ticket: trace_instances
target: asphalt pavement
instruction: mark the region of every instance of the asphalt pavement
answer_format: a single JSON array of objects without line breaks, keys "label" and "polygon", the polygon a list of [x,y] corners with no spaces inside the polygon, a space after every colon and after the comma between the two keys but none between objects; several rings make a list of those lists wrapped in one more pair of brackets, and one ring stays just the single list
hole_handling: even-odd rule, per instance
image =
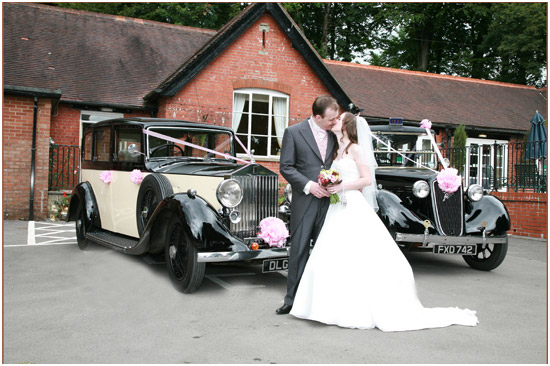
[{"label": "asphalt pavement", "polygon": [[172,287],[163,264],[147,256],[134,257],[92,244],[84,252],[77,247],[73,223],[48,222],[3,221],[3,363],[15,364],[28,363],[90,363],[273,364],[322,364],[357,363],[400,364],[547,363],[547,241],[510,236],[508,254],[502,265],[492,272],[471,270],[459,256],[438,256],[428,253],[406,253],[413,269],[420,299],[425,307],[455,306],[476,310],[480,323],[475,327],[452,326],[445,328],[405,332],[385,333],[378,330],[362,330],[346,329],[274,314],[275,309],[281,305],[286,286],[285,272],[263,274],[260,266],[232,265],[208,266],[204,283],[195,294],[181,294]]}]

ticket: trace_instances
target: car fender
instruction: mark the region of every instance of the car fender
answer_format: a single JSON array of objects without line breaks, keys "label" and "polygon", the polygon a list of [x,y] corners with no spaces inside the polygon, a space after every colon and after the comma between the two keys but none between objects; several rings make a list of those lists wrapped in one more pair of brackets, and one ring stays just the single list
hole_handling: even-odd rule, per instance
[{"label": "car fender", "polygon": [[89,182],[81,182],[72,190],[69,207],[69,212],[66,221],[72,221],[76,220],[77,208],[79,205],[84,208],[85,216],[85,224],[87,228],[94,227],[101,228],[101,222],[97,203],[93,189]]},{"label": "car fender", "polygon": [[[380,218],[392,235],[397,232],[404,233],[423,233],[425,229],[424,224],[424,220],[420,218],[408,208],[406,206],[399,196],[387,190],[382,189],[377,192],[377,199],[379,207],[378,214]],[[431,234],[436,234],[437,232],[432,223],[429,229]]]},{"label": "car fender", "polygon": [[144,231],[140,244],[144,246],[147,242],[149,252],[156,253],[163,251],[167,238],[167,227],[171,220],[175,217],[182,223],[188,240],[200,251],[226,251],[249,250],[247,246],[238,238],[232,235],[223,218],[207,201],[200,196],[186,193],[177,193],[161,201],[155,210]]},{"label": "car fender", "polygon": [[481,234],[481,227],[485,224],[487,231],[498,234],[503,234],[510,230],[511,222],[508,211],[504,204],[497,197],[490,195],[484,195],[481,200],[476,202],[470,201],[465,201],[465,218],[466,234]]}]

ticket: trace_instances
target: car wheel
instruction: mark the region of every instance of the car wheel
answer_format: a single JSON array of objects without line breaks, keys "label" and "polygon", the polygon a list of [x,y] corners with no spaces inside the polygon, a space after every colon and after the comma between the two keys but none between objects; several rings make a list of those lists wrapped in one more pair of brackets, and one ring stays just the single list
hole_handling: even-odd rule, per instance
[{"label": "car wheel", "polygon": [[159,203],[165,198],[173,194],[173,190],[169,181],[165,176],[158,174],[150,174],[143,179],[138,193],[136,211],[137,226],[139,235],[141,236],[153,212]]},{"label": "car wheel", "polygon": [[506,239],[506,242],[501,244],[478,244],[477,255],[473,255],[463,256],[464,259],[469,266],[475,269],[480,270],[489,271],[498,267],[503,261],[506,255],[508,247],[508,239]]},{"label": "car wheel", "polygon": [[197,290],[202,283],[205,271],[205,263],[201,263],[197,262],[197,250],[187,239],[185,234],[183,225],[177,220],[173,220],[168,227],[167,240],[165,251],[165,262],[172,282],[177,289],[184,293],[191,293]]},{"label": "car wheel", "polygon": [[86,217],[82,208],[82,204],[79,204],[77,209],[76,216],[75,225],[77,241],[78,245],[81,250],[85,250],[88,245],[88,241],[86,238],[87,229],[86,231]]}]

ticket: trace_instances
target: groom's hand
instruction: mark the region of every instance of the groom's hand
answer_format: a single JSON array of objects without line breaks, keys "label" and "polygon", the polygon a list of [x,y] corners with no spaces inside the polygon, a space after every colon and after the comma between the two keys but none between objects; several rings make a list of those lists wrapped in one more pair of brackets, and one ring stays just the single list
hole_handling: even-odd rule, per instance
[{"label": "groom's hand", "polygon": [[326,188],[322,186],[315,182],[311,185],[310,189],[310,193],[314,195],[314,196],[318,198],[329,197],[330,195]]}]

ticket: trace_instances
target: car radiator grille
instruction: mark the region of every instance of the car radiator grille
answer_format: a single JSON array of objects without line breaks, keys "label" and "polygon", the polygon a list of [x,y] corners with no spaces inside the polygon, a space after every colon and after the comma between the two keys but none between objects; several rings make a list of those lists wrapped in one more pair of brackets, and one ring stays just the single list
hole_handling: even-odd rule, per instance
[{"label": "car radiator grille", "polygon": [[458,236],[463,234],[463,221],[464,217],[463,208],[463,202],[462,185],[454,194],[447,194],[440,189],[439,188],[437,181],[435,181],[432,188],[434,193],[433,198],[434,202],[435,216],[438,225],[444,235]]},{"label": "car radiator grille", "polygon": [[274,217],[278,217],[278,176],[236,176],[232,178],[236,180],[241,184],[243,191],[243,200],[235,209],[241,213],[241,221],[236,224],[232,223],[230,228],[233,234],[243,239],[257,236],[259,223],[263,219],[270,216]]}]

